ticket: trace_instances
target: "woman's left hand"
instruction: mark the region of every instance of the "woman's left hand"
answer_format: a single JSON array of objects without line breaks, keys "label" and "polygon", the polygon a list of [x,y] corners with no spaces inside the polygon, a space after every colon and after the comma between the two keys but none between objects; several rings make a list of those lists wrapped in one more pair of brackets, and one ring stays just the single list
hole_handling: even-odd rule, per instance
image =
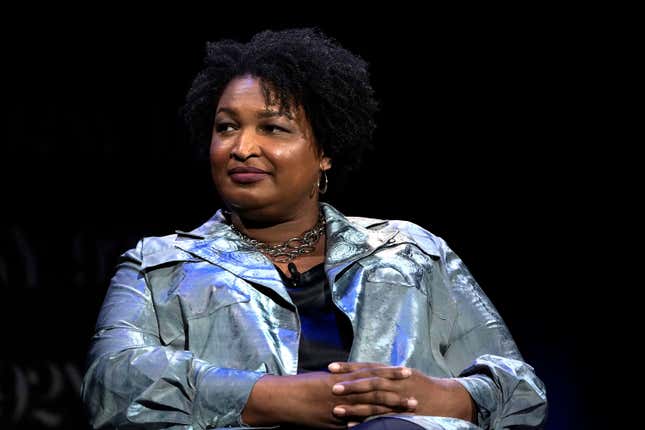
[{"label": "woman's left hand", "polygon": [[[410,376],[403,379],[390,381],[386,391],[393,391],[403,397],[416,399],[418,403],[414,414],[452,417],[474,422],[476,406],[466,389],[458,382],[449,378],[439,378],[428,376],[418,370],[410,368]],[[334,410],[335,415],[352,421],[351,417],[355,415],[352,404],[371,402],[373,394],[376,390],[375,381],[370,378],[347,380],[335,384],[332,390],[336,395],[353,399],[345,405],[338,405]],[[330,364],[329,369],[334,374],[350,373],[364,368],[389,367],[380,363],[338,362]],[[384,387],[377,387],[382,391]]]}]

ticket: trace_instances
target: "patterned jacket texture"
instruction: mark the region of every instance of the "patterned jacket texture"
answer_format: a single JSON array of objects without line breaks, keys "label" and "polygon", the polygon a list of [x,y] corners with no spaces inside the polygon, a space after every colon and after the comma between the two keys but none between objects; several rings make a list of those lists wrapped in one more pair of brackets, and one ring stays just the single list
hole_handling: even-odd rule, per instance
[{"label": "patterned jacket texture", "polygon": [[[100,311],[91,343],[81,394],[93,428],[168,428],[173,429],[248,428],[240,417],[254,383],[265,374],[292,375],[297,373],[300,326],[296,309],[273,262],[235,234],[220,211],[198,229],[162,237],[147,237],[121,256]],[[410,366],[432,376],[454,378],[466,388],[478,406],[477,425],[459,419],[416,415],[396,415],[430,430],[542,428],[546,419],[547,405],[545,386],[523,359],[502,318],[463,263],[444,240],[412,222],[345,216],[328,203],[320,203],[326,222],[326,256],[324,268],[335,305],[348,317],[353,329],[353,341],[348,361]]]}]

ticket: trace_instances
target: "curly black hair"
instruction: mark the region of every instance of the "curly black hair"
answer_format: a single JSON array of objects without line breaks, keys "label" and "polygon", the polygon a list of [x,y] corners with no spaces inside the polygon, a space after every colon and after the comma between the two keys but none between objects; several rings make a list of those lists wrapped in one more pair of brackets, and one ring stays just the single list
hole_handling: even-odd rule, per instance
[{"label": "curly black hair", "polygon": [[207,43],[203,69],[196,75],[181,111],[188,128],[192,141],[202,153],[206,152],[210,141],[217,102],[227,84],[235,77],[248,74],[259,78],[267,105],[276,104],[282,112],[289,112],[292,107],[302,107],[311,125],[319,149],[332,159],[333,168],[328,171],[332,188],[342,187],[349,173],[358,169],[365,150],[373,150],[372,138],[376,125],[374,117],[379,107],[369,80],[368,63],[358,56],[341,47],[336,40],[326,35],[318,27],[275,31],[267,30],[255,34],[247,44],[228,39]]}]

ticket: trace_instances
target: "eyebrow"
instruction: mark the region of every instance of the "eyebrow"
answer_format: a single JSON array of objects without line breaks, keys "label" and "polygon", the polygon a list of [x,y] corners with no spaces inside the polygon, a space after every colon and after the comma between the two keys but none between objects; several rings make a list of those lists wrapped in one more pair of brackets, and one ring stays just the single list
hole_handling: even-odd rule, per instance
[{"label": "eyebrow", "polygon": [[[263,110],[257,112],[256,115],[259,118],[265,118],[278,117],[283,116],[293,121],[293,116],[287,112],[282,114],[278,111],[272,110]],[[227,113],[233,116],[238,116],[237,111],[233,109],[225,107],[222,107],[217,110],[216,114],[219,114],[221,112]]]}]

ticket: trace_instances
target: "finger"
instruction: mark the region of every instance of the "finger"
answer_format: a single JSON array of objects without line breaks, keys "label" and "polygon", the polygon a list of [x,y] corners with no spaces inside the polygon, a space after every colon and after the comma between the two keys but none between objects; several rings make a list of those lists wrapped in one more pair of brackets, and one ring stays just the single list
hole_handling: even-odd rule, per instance
[{"label": "finger", "polygon": [[347,404],[375,404],[391,408],[402,409],[407,408],[407,399],[394,392],[382,391],[370,391],[370,392],[358,394],[354,394],[343,396],[340,402]]},{"label": "finger", "polygon": [[357,379],[371,377],[380,377],[395,380],[407,378],[412,375],[412,369],[404,366],[382,366],[380,367],[366,368],[355,370],[357,371],[352,372],[353,379]]},{"label": "finger", "polygon": [[370,404],[359,404],[357,405],[339,405],[333,408],[333,413],[336,417],[343,418],[350,418],[350,421],[355,421],[355,418],[363,418],[375,415],[385,414],[395,412],[399,412],[385,406]]},{"label": "finger", "polygon": [[396,391],[394,385],[388,378],[374,377],[368,377],[370,378],[365,378],[353,380],[342,381],[332,386],[332,394],[341,395],[345,396],[349,394],[358,393],[362,393],[378,391]]},{"label": "finger", "polygon": [[392,391],[397,391],[401,388],[400,384],[395,384],[394,382],[408,378],[412,373],[411,369],[407,368],[396,368],[390,367],[388,368],[381,368],[365,369],[347,374],[346,379],[338,380],[332,387],[332,392],[337,395],[355,392],[361,392],[378,389]]},{"label": "finger", "polygon": [[357,421],[348,421],[347,424],[347,428],[350,428],[355,426],[361,423]]},{"label": "finger", "polygon": [[353,405],[366,404],[373,404],[387,407],[399,411],[414,411],[418,405],[418,401],[413,398],[406,397],[394,392],[380,391],[370,391],[370,392],[358,394],[354,394],[343,396],[339,401],[345,404]]},{"label": "finger", "polygon": [[367,368],[371,368],[389,366],[386,364],[371,362],[333,362],[328,365],[329,371],[333,373],[346,373],[355,371],[360,369]]}]

